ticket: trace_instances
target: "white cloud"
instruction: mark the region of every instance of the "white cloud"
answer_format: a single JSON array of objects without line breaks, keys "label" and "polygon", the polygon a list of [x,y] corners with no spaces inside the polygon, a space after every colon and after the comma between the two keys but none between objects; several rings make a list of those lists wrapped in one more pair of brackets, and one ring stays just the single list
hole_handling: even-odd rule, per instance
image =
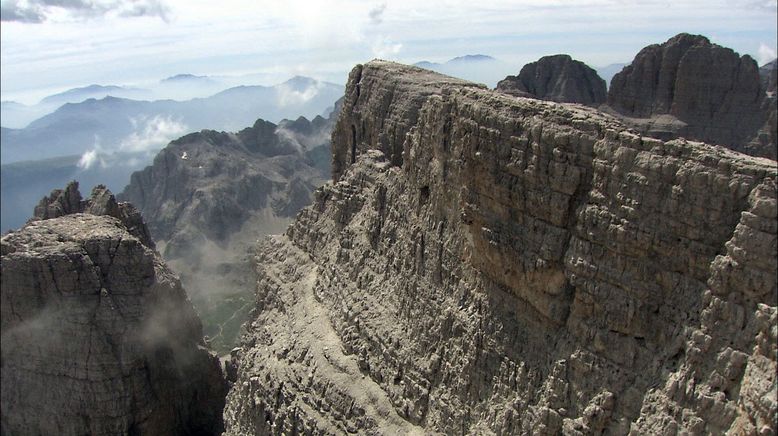
[{"label": "white cloud", "polygon": [[98,152],[96,149],[92,149],[85,152],[81,157],[78,163],[79,168],[83,170],[90,169],[98,160]]},{"label": "white cloud", "polygon": [[323,86],[323,82],[315,81],[302,89],[296,89],[288,83],[284,83],[276,87],[277,93],[277,102],[280,106],[285,107],[291,105],[301,105],[316,97]]},{"label": "white cloud", "polygon": [[157,115],[149,119],[130,119],[136,130],[121,142],[119,150],[129,152],[137,152],[158,150],[172,140],[182,136],[187,130],[187,126],[171,117],[166,116]]},{"label": "white cloud", "polygon": [[99,164],[104,169],[107,165],[103,157],[102,148],[100,144],[99,138],[96,136],[94,140],[93,148],[83,153],[80,158],[78,163],[78,167],[82,170],[87,170],[91,168],[96,164]]},{"label": "white cloud", "polygon": [[[775,0],[505,0],[462,1],[430,0],[423,2],[407,0],[333,0],[319,3],[302,0],[225,0],[217,2],[189,0],[158,1],[170,12],[154,12],[155,1],[127,2],[116,0],[94,0],[95,4],[134,4],[136,9],[114,9],[96,19],[74,22],[70,13],[36,24],[13,21],[2,25],[2,99],[18,99],[43,88],[65,89],[90,83],[129,84],[156,80],[179,73],[216,75],[281,71],[321,77],[326,67],[329,80],[344,82],[350,66],[379,55],[410,63],[425,59],[440,62],[465,54],[488,54],[510,63],[518,71],[524,63],[552,53],[567,53],[594,66],[629,61],[645,45],[662,42],[680,32],[717,35],[716,42],[758,59],[756,51],[762,41],[773,41],[776,33]],[[2,0],[4,10],[8,5],[31,4],[29,0]],[[144,14],[153,18],[128,19],[123,15]],[[166,23],[158,16],[170,17]]]},{"label": "white cloud", "polygon": [[760,66],[765,64],[775,59],[778,55],[775,48],[773,48],[764,43],[761,43],[757,52],[757,61]]},{"label": "white cloud", "polygon": [[387,59],[394,59],[399,54],[402,49],[403,45],[402,44],[391,41],[388,37],[384,37],[376,40],[371,47],[373,56],[378,58]]}]

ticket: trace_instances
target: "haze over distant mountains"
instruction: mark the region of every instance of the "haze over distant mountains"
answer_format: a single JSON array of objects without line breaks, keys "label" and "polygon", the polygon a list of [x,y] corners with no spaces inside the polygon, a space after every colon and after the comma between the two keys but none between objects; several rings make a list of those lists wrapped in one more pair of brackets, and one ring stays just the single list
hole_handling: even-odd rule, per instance
[{"label": "haze over distant mountains", "polygon": [[507,63],[490,56],[481,54],[466,55],[453,58],[443,63],[430,62],[426,60],[414,63],[413,65],[448,75],[486,84],[490,87],[494,87],[497,82],[513,71],[513,68]]},{"label": "haze over distant mountains", "polygon": [[[74,177],[89,186],[101,183],[118,192],[128,183],[130,174],[150,164],[155,153],[171,140],[187,133],[204,129],[235,131],[254,122],[259,117],[276,123],[285,118],[296,119],[300,116],[312,119],[319,115],[327,116],[334,103],[342,94],[343,86],[299,76],[274,86],[240,86],[227,89],[205,98],[197,98],[184,101],[166,100],[147,101],[107,96],[100,99],[91,98],[78,103],[66,103],[53,112],[34,121],[22,129],[0,128],[2,170],[2,232],[21,225],[26,218],[26,211],[55,186],[62,186]],[[87,87],[54,96],[48,100],[75,98],[80,95],[105,92],[113,87]],[[188,75],[173,77],[163,80],[171,86],[192,87],[191,82],[204,82],[212,79]]]}]

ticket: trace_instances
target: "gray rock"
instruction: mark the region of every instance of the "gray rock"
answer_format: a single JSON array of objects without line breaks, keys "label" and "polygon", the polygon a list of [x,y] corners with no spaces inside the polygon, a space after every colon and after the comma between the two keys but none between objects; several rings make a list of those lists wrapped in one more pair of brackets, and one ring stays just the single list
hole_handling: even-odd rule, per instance
[{"label": "gray rock", "polygon": [[[223,429],[222,411],[227,388],[218,359],[205,348],[200,322],[178,280],[151,247],[130,231],[119,217],[74,212],[75,202],[55,202],[71,208],[69,214],[30,222],[21,229],[4,235],[0,241],[2,277],[1,306],[2,319],[1,426],[3,435],[57,434],[124,435],[141,434],[218,435]],[[104,189],[96,189],[89,207],[113,213],[122,209]],[[75,184],[64,191],[69,199],[79,198]]]},{"label": "gray rock", "polygon": [[[760,85],[759,71],[756,62],[748,55],[741,56],[732,50],[711,43],[707,38],[698,35],[680,34],[660,45],[651,45],[641,50],[631,64],[613,77],[608,91],[608,105],[617,113],[623,116],[626,123],[646,134],[663,139],[683,137],[722,145],[748,154],[776,159],[776,141],[754,141],[770,116],[764,104],[765,94]],[[654,117],[670,117],[673,121],[656,123]]]},{"label": "gray rock", "polygon": [[524,66],[518,76],[508,76],[497,84],[496,90],[516,96],[536,98],[559,102],[578,103],[593,106],[597,106],[606,102],[606,82],[598,76],[596,71],[580,61],[574,60],[568,55],[561,55],[546,56]]},{"label": "gray rock", "polygon": [[132,204],[125,202],[119,203],[109,189],[102,185],[94,187],[89,199],[83,201],[79,189],[78,181],[71,181],[64,190],[56,189],[52,191],[50,195],[42,198],[33,213],[32,221],[50,219],[76,213],[86,213],[94,215],[106,215],[119,219],[129,232],[149,248],[154,249],[155,245],[151,237],[148,229],[140,213]]},{"label": "gray rock", "polygon": [[703,143],[680,140],[663,141],[631,133],[620,120],[581,106],[514,98],[421,69],[375,60],[351,71],[343,108],[333,133],[334,181],[317,190],[313,205],[303,210],[284,235],[267,239],[257,248],[257,300],[240,349],[233,353],[239,369],[224,412],[227,435],[352,433],[369,434],[693,434],[773,432],[776,413],[776,252],[777,248],[776,162]]},{"label": "gray rock", "polygon": [[133,174],[131,181],[120,196],[138,206],[149,224],[149,228],[167,262],[178,273],[203,321],[205,331],[213,348],[223,356],[235,346],[241,325],[247,318],[253,296],[254,273],[250,264],[251,252],[257,239],[268,234],[281,233],[301,208],[311,203],[313,191],[329,177],[331,156],[329,142],[334,119],[318,116],[310,121],[302,116],[292,121],[283,119],[278,125],[259,119],[250,127],[235,133],[204,131],[187,135],[172,142],[155,157],[153,165]]}]

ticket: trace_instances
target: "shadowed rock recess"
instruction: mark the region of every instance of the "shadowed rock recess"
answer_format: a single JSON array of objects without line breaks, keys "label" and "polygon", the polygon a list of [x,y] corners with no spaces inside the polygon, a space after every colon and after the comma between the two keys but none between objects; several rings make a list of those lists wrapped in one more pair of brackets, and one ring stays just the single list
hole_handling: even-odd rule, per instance
[{"label": "shadowed rock recess", "polygon": [[334,181],[318,190],[313,205],[303,210],[284,236],[268,238],[257,250],[257,304],[236,357],[240,367],[224,411],[227,435],[359,432],[363,434],[463,433],[478,434],[576,434],[773,433],[776,413],[776,163],[701,143],[674,140],[666,142],[631,134],[615,119],[580,106],[509,97],[466,82],[381,60],[355,67],[350,75],[343,108],[332,137]]},{"label": "shadowed rock recess", "polygon": [[117,203],[110,191],[98,185],[88,200],[82,200],[76,183],[72,183],[64,190],[56,190],[36,208],[36,217],[19,230],[4,235],[0,241],[2,273],[2,364],[2,416],[0,423],[3,435],[215,435],[223,430],[222,413],[227,387],[218,359],[204,347],[201,324],[177,278],[155,252],[140,214],[128,203]]}]

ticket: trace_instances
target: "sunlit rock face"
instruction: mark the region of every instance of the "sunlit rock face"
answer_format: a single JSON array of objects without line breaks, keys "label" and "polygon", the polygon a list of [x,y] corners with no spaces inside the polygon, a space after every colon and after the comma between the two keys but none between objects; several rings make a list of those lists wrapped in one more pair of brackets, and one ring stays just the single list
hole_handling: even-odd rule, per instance
[{"label": "sunlit rock face", "polygon": [[313,206],[304,209],[287,232],[258,246],[256,306],[236,358],[240,366],[224,412],[227,435],[359,432],[383,434],[443,433],[456,434],[640,434],[772,432],[776,410],[776,163],[701,143],[676,140],[665,142],[629,133],[617,119],[583,107],[506,96],[476,85],[394,63],[374,61],[352,70],[332,143],[334,181],[317,191]]},{"label": "sunlit rock face", "polygon": [[89,199],[82,200],[75,183],[62,190],[56,190],[36,208],[37,217],[21,229],[4,235],[0,241],[2,252],[2,384],[2,431],[4,435],[65,434],[115,435],[128,434],[219,435],[223,429],[222,412],[227,387],[218,360],[204,346],[201,324],[178,280],[153,249],[141,217],[128,203],[117,203],[110,191],[97,187]]}]

